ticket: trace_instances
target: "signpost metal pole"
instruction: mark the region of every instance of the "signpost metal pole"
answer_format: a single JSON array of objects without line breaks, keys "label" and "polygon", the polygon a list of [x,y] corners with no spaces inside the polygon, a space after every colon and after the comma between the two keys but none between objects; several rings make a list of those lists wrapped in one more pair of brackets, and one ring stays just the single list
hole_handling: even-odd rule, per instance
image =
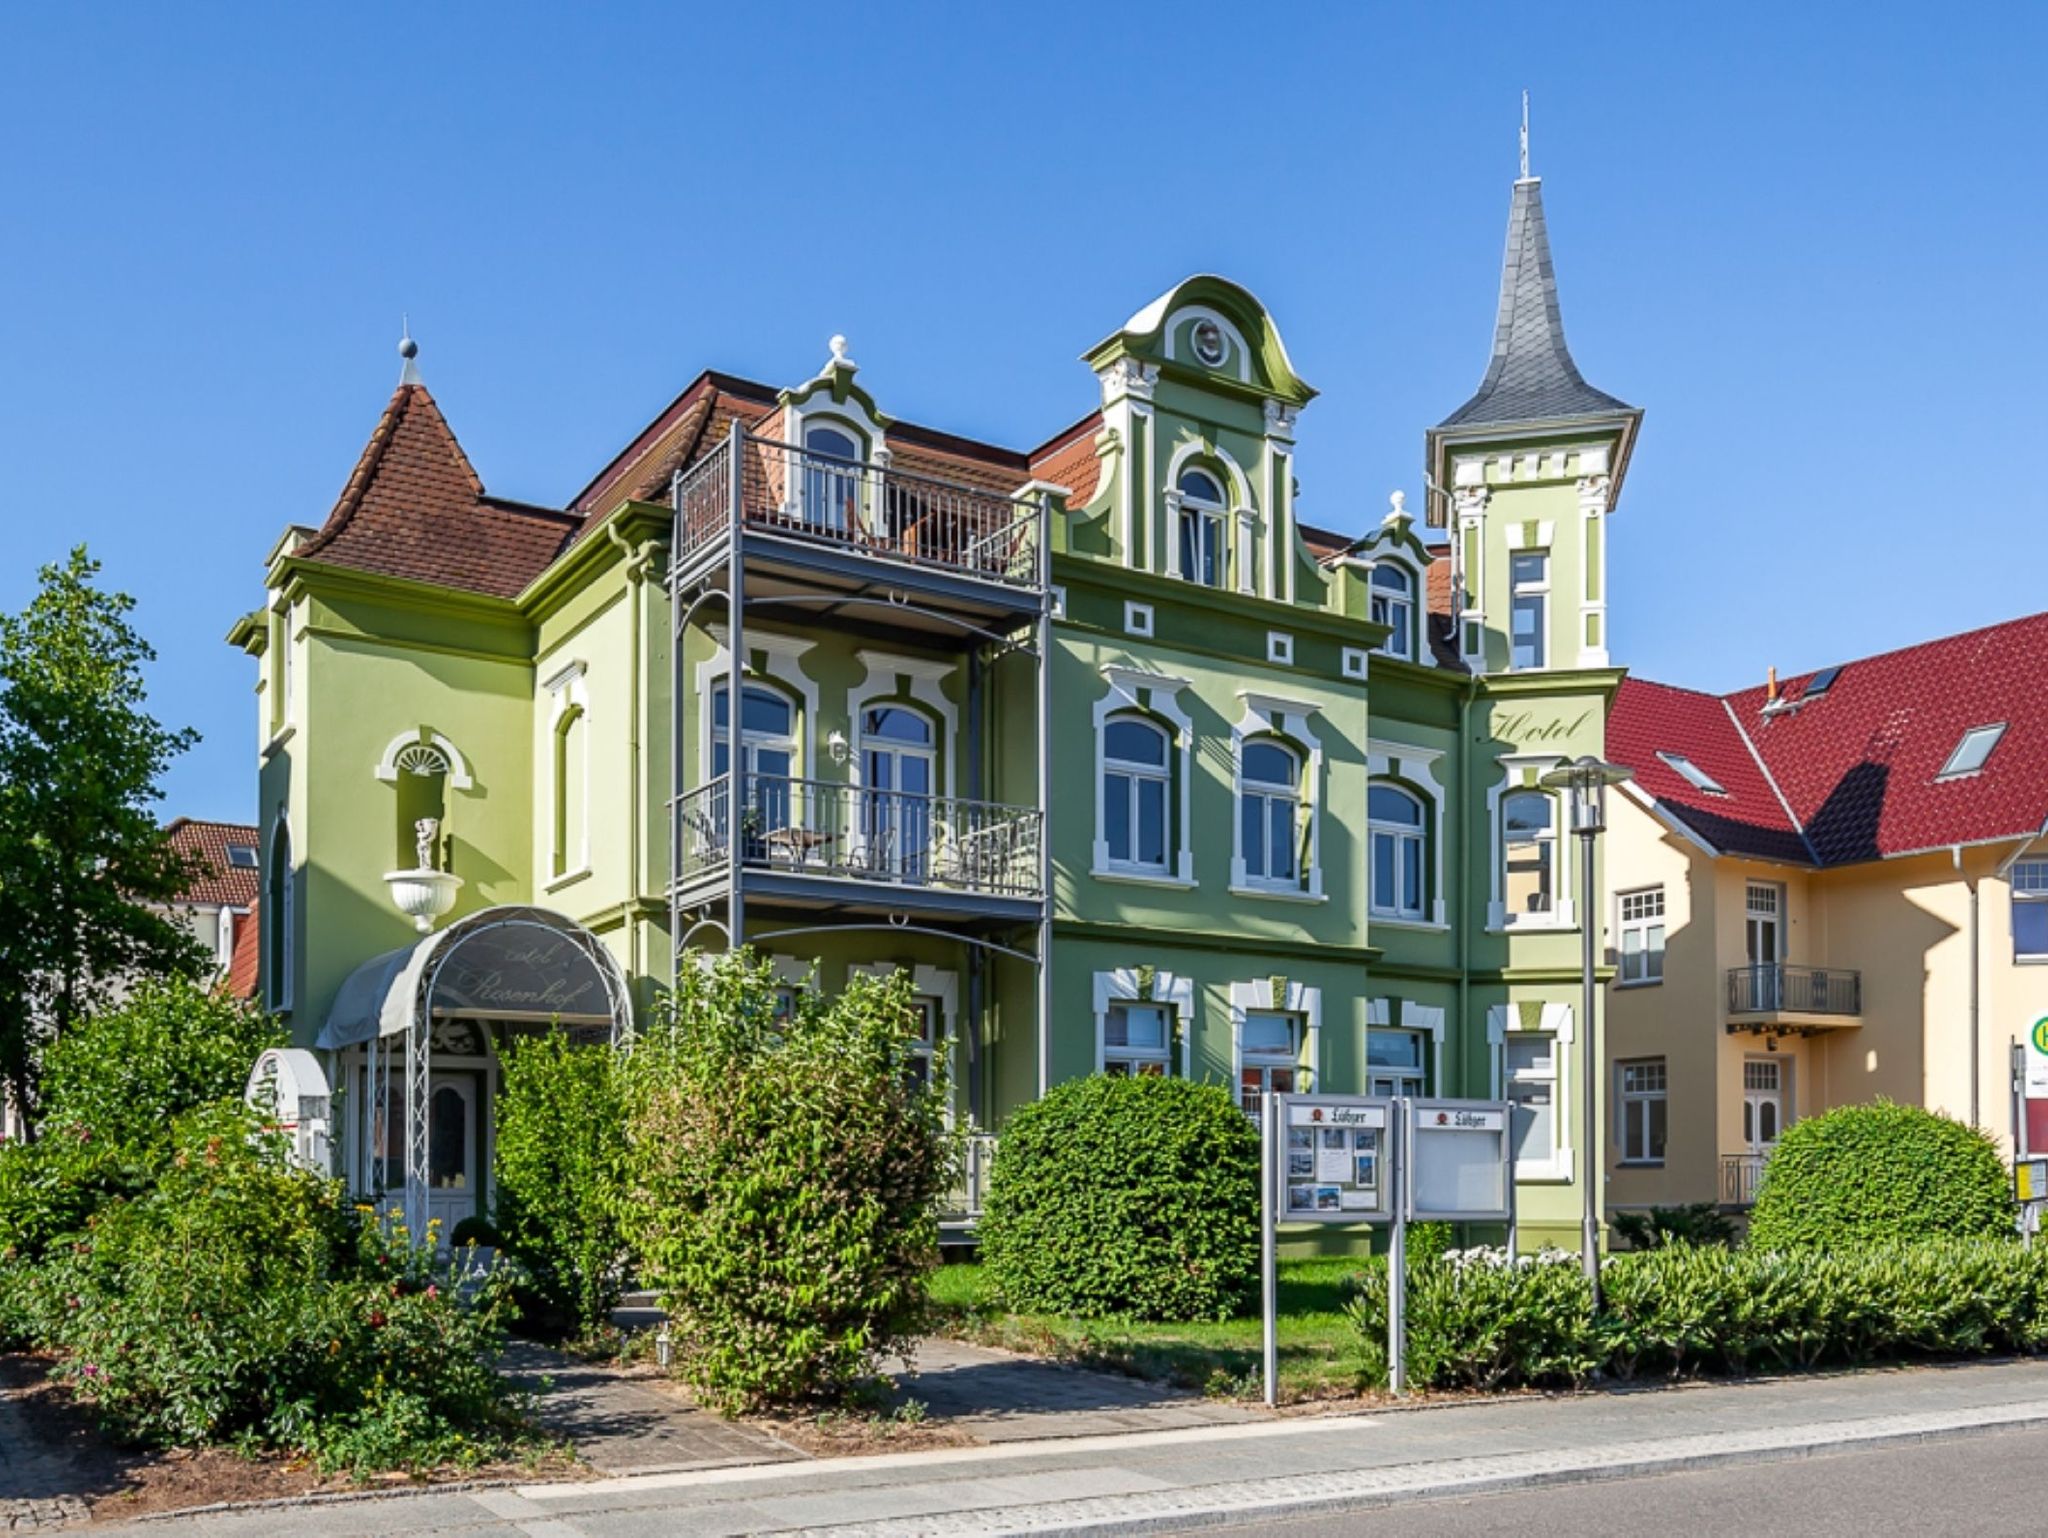
[{"label": "signpost metal pole", "polygon": [[1262,1297],[1262,1373],[1265,1405],[1272,1408],[1277,1402],[1277,1320],[1276,1191],[1280,1166],[1278,1151],[1286,1134],[1279,1124],[1280,1113],[1274,1092],[1266,1089],[1261,1096],[1261,1266]]},{"label": "signpost metal pole", "polygon": [[1395,1126],[1389,1128],[1388,1151],[1395,1165],[1388,1177],[1394,1182],[1393,1222],[1388,1257],[1388,1363],[1390,1392],[1398,1397],[1406,1392],[1405,1353],[1405,1263],[1407,1215],[1411,1199],[1409,1187],[1409,1156],[1412,1146],[1410,1101],[1402,1098],[1394,1100]]},{"label": "signpost metal pole", "polygon": [[[2026,1070],[2025,1045],[2016,1040],[2012,1043],[2010,1059],[2012,1122],[2015,1169],[2027,1161],[2031,1151],[2029,1145],[2025,1093]],[[2018,1215],[2018,1225],[2024,1248],[2031,1248],[2036,1210],[2031,1203],[2021,1203]]]}]

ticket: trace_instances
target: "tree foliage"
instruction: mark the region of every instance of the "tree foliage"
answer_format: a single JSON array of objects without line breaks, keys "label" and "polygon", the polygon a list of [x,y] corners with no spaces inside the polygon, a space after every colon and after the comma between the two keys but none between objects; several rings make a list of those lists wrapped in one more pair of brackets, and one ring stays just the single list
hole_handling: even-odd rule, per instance
[{"label": "tree foliage", "polygon": [[80,546],[65,563],[43,568],[36,594],[20,614],[0,615],[0,1075],[29,1127],[37,1120],[40,1049],[66,1033],[121,977],[197,974],[205,964],[197,943],[172,920],[149,906],[175,898],[196,872],[170,845],[152,810],[170,762],[196,741],[196,733],[163,727],[148,713],[142,669],[155,655],[128,619],[134,601],[94,585],[100,568]]},{"label": "tree foliage", "polygon": [[830,1000],[807,988],[783,1011],[767,964],[743,953],[683,972],[665,1010],[627,1056],[628,1178],[623,1204],[633,1245],[673,1324],[680,1372],[702,1399],[722,1409],[842,1398],[872,1376],[884,1356],[907,1349],[924,1321],[927,1276],[937,1263],[937,1204],[952,1178],[951,1142],[944,1122],[945,1083],[919,1084],[913,1070],[914,1009],[906,980],[858,977]]}]

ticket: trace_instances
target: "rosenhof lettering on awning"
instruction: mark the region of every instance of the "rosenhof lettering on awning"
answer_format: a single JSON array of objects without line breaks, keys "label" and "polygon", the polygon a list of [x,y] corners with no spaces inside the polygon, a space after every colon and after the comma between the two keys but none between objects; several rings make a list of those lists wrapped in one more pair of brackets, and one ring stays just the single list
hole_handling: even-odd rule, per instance
[{"label": "rosenhof lettering on awning", "polygon": [[439,967],[428,1006],[436,1013],[529,1014],[607,1016],[606,989],[593,961],[569,938],[509,927],[484,930],[459,942]]}]

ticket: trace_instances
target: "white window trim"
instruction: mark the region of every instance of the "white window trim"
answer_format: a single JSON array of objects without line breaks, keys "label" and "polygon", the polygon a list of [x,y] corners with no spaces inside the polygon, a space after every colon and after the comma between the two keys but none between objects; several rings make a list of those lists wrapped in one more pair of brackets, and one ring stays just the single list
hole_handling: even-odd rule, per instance
[{"label": "white window trim", "polygon": [[936,999],[939,1005],[941,1038],[937,1050],[943,1053],[948,1092],[943,1113],[948,1128],[954,1125],[958,1080],[954,1077],[960,993],[958,972],[919,963],[908,967],[896,962],[853,963],[848,969],[849,976],[867,976],[886,981],[900,973],[908,972],[913,994]]},{"label": "white window trim", "polygon": [[1267,661],[1272,664],[1290,666],[1294,663],[1294,639],[1291,634],[1279,631],[1267,631]]},{"label": "white window trim", "polygon": [[[1193,720],[1178,702],[1178,695],[1191,686],[1187,679],[1111,664],[1100,669],[1109,689],[1091,707],[1095,749],[1094,778],[1095,813],[1091,873],[1095,878],[1165,886],[1194,887],[1191,816],[1191,792],[1193,773]],[[1177,756],[1179,839],[1166,873],[1111,865],[1107,849],[1104,793],[1106,724],[1111,716],[1126,712],[1146,713],[1170,725],[1174,739],[1169,745],[1170,761]],[[1149,703],[1141,701],[1141,689]]]},{"label": "white window trim", "polygon": [[[2008,896],[2011,905],[2030,904],[2048,905],[2048,891],[2022,891],[2017,884],[2017,874],[2021,866],[2030,865],[2048,866],[2048,858],[2033,856],[2014,860],[2009,869],[2007,879]],[[2008,917],[2014,964],[2021,966],[2048,966],[2048,952],[2020,952],[2017,931],[2016,914],[2009,910]]]},{"label": "white window trim", "polygon": [[[1570,931],[1577,927],[1577,909],[1573,896],[1579,840],[1568,832],[1568,808],[1563,795],[1524,783],[1522,770],[1535,769],[1537,776],[1565,761],[1562,755],[1504,755],[1499,761],[1504,773],[1502,779],[1487,790],[1489,839],[1490,895],[1486,928],[1493,932],[1526,931]],[[1503,803],[1506,795],[1532,789],[1551,797],[1556,808],[1555,833],[1557,852],[1555,863],[1556,890],[1550,915],[1508,915],[1505,904]]]},{"label": "white window trim", "polygon": [[[1409,586],[1404,598],[1388,593],[1384,599],[1388,604],[1404,604],[1408,612],[1405,625],[1393,627],[1387,640],[1372,650],[1381,655],[1408,662],[1420,662],[1425,647],[1422,632],[1426,623],[1425,580],[1412,562],[1389,551],[1366,564],[1367,616],[1370,621],[1373,604],[1380,596],[1374,581],[1379,567],[1384,565],[1405,577]],[[1405,638],[1405,649],[1394,643]]]},{"label": "white window trim", "polygon": [[945,695],[943,685],[954,675],[956,663],[863,649],[854,655],[867,671],[849,694],[853,749],[849,770],[850,783],[859,787],[863,782],[862,726],[865,710],[878,703],[901,702],[905,695],[925,710],[935,723],[934,749],[944,766],[944,796],[956,796],[956,747],[959,737],[957,706]]},{"label": "white window trim", "polygon": [[1549,1034],[1554,1038],[1554,1141],[1551,1161],[1516,1161],[1516,1183],[1570,1184],[1574,1179],[1575,1149],[1571,1139],[1576,1123],[1572,1120],[1574,1056],[1561,1050],[1572,1045],[1574,1038],[1574,1008],[1569,1003],[1544,1002],[1537,1027],[1526,1033],[1519,1028],[1520,1006],[1509,1002],[1490,1005],[1488,1015],[1492,1086],[1491,1099],[1506,1099],[1505,1042],[1509,1034]]},{"label": "white window trim", "polygon": [[[1215,591],[1224,591],[1234,585],[1236,592],[1247,595],[1255,594],[1255,554],[1231,551],[1232,513],[1245,543],[1257,518],[1252,506],[1251,485],[1242,466],[1221,445],[1192,435],[1180,441],[1168,465],[1158,501],[1160,514],[1152,521],[1156,538],[1163,542],[1168,576],[1181,578],[1178,521],[1180,497],[1178,485],[1180,475],[1193,459],[1209,459],[1223,467],[1225,507],[1218,512],[1224,524],[1220,534],[1226,567],[1233,553],[1244,554],[1235,573],[1226,570]],[[1146,462],[1152,464],[1149,417],[1147,423]]]},{"label": "white window trim", "polygon": [[[1440,1096],[1445,1095],[1444,1058],[1446,1027],[1446,1010],[1441,1006],[1426,1005],[1407,1000],[1382,997],[1366,1001],[1366,1029],[1368,1033],[1375,1027],[1386,1030],[1401,1029],[1426,1032],[1432,1041],[1432,1059],[1429,1083],[1432,1094]],[[1365,1074],[1370,1077],[1369,1053],[1362,1052],[1360,1059]],[[1400,1006],[1398,1013],[1393,1007],[1397,1002]]]},{"label": "white window trim", "polygon": [[1369,652],[1364,648],[1347,646],[1342,649],[1341,658],[1341,671],[1344,677],[1354,679],[1363,680],[1369,677]]},{"label": "white window trim", "polygon": [[404,750],[424,743],[440,752],[448,766],[448,788],[465,790],[472,788],[473,780],[469,765],[455,745],[442,733],[415,727],[396,736],[385,746],[373,771],[377,780],[393,784],[401,777],[397,759]]},{"label": "white window trim", "polygon": [[[558,670],[543,686],[551,701],[545,739],[547,746],[549,873],[560,863],[561,874],[550,874],[542,890],[553,891],[590,874],[590,716],[586,683],[587,665],[579,659]],[[580,740],[580,772],[577,779],[582,789],[582,806],[569,810],[577,836],[573,860],[566,857],[569,852],[555,847],[558,821],[553,811],[563,791],[556,779],[555,737],[570,711],[580,712],[583,729]]]},{"label": "white window trim", "polygon": [[[802,667],[800,659],[817,644],[814,640],[749,629],[745,637],[749,652],[760,652],[766,655],[765,673],[755,675],[750,659],[741,670],[742,688],[749,677],[762,677],[780,684],[802,704],[801,719],[795,723],[795,748],[803,779],[815,779],[815,743],[819,713],[819,686]],[[699,784],[710,782],[714,739],[713,693],[725,680],[729,657],[728,628],[721,623],[706,627],[715,645],[714,653],[697,667],[696,685],[701,726],[699,749]]]},{"label": "white window trim", "polygon": [[1233,1103],[1238,1103],[1242,1088],[1243,1055],[1242,1032],[1248,1011],[1284,1012],[1298,1015],[1303,1021],[1303,1042],[1299,1060],[1309,1076],[1305,1092],[1315,1092],[1321,1084],[1320,1039],[1322,1012],[1322,989],[1286,978],[1283,997],[1276,997],[1272,978],[1229,983],[1229,1002],[1232,1038],[1232,1061],[1230,1087]]},{"label": "white window trim", "polygon": [[[1509,621],[1506,634],[1508,671],[1525,673],[1551,671],[1550,658],[1555,654],[1553,612],[1550,600],[1554,592],[1553,559],[1548,537],[1551,526],[1546,523],[1541,532],[1546,536],[1540,546],[1526,546],[1518,549],[1511,543],[1507,568],[1508,584],[1507,602]],[[1514,612],[1517,599],[1524,596],[1540,597],[1542,661],[1532,666],[1518,666],[1515,660]],[[1513,554],[1539,555],[1543,561],[1543,576],[1540,582],[1518,584],[1513,577]]]},{"label": "white window trim", "polygon": [[[1664,950],[1660,949],[1657,975],[1630,980],[1621,976],[1626,936],[1632,929],[1649,927],[1651,923],[1664,930],[1668,947],[1670,898],[1664,883],[1658,882],[1617,891],[1614,896],[1613,924],[1615,969],[1614,987],[1629,989],[1662,985],[1664,979],[1663,964]],[[1654,891],[1660,899],[1660,911],[1653,919],[1627,919],[1623,917],[1626,899],[1646,895]]]},{"label": "white window trim", "polygon": [[1193,978],[1165,971],[1155,971],[1150,1000],[1141,999],[1139,968],[1131,967],[1093,973],[1094,1067],[1096,1074],[1106,1070],[1106,1019],[1111,1003],[1151,1002],[1168,1006],[1175,1014],[1179,1046],[1179,1077],[1192,1078],[1192,1047],[1195,1027]]},{"label": "white window trim", "polygon": [[[1422,790],[1427,809],[1433,896],[1425,920],[1393,914],[1382,914],[1369,910],[1369,922],[1397,927],[1437,930],[1448,929],[1448,892],[1446,882],[1446,827],[1449,792],[1438,771],[1446,750],[1372,738],[1367,744],[1369,781],[1383,779],[1406,783],[1410,789]],[[1368,818],[1367,874],[1370,878],[1370,835]]]},{"label": "white window trim", "polygon": [[[1670,1097],[1670,1069],[1668,1056],[1652,1055],[1614,1061],[1612,1091],[1614,1124],[1612,1132],[1617,1168],[1662,1168],[1668,1161]],[[1630,1156],[1627,1147],[1627,1107],[1630,1103],[1663,1100],[1666,1106],[1667,1124],[1666,1129],[1667,1147],[1665,1156]],[[1662,1064],[1665,1074],[1665,1088],[1657,1092],[1623,1090],[1625,1072],[1628,1068],[1645,1066],[1652,1063]],[[1648,1122],[1646,1112],[1644,1126],[1647,1137]]]},{"label": "white window trim", "polygon": [[[1309,726],[1309,718],[1322,710],[1321,702],[1289,698],[1253,690],[1240,690],[1237,695],[1245,711],[1232,729],[1232,857],[1230,889],[1234,895],[1315,902],[1325,901],[1320,855],[1321,812],[1325,793],[1325,757],[1321,742]],[[1307,824],[1307,847],[1300,881],[1270,884],[1252,879],[1246,871],[1241,811],[1244,788],[1242,773],[1243,749],[1247,738],[1268,735],[1282,737],[1306,752],[1300,782],[1300,797]]]},{"label": "white window trim", "polygon": [[1149,638],[1154,636],[1155,615],[1153,605],[1128,600],[1124,607],[1124,627],[1127,633],[1138,637]]}]

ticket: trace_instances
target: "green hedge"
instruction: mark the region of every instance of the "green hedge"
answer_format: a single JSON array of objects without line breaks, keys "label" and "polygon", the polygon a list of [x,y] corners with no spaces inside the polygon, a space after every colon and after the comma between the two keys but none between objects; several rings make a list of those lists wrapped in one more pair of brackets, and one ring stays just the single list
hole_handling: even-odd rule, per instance
[{"label": "green hedge", "polygon": [[1988,1134],[1921,1108],[1884,1102],[1839,1108],[1789,1126],[1771,1156],[1751,1215],[1747,1246],[1759,1250],[1832,1248],[1938,1237],[1993,1237],[2013,1231],[2009,1172]]},{"label": "green hedge", "polygon": [[1065,1082],[1010,1116],[998,1147],[979,1235],[982,1260],[998,1294],[1015,1311],[1178,1321],[1228,1318],[1255,1299],[1259,1252],[1259,1135],[1223,1087],[1161,1077],[1099,1077]]},{"label": "green hedge", "polygon": [[[1503,1251],[1465,1251],[1411,1267],[1407,1307],[1409,1383],[1417,1389],[1576,1385],[1597,1374],[1620,1379],[1688,1373],[1807,1369],[1823,1365],[2037,1350],[2048,1343],[2048,1249],[2030,1251],[2005,1238],[1928,1240],[1825,1252],[1780,1252],[1677,1245],[1610,1257],[1602,1267],[1603,1309],[1595,1316],[1578,1258],[1553,1252],[1508,1263]],[[1347,1310],[1360,1335],[1370,1381],[1385,1382],[1386,1278],[1384,1260],[1375,1260],[1357,1280]]]}]

